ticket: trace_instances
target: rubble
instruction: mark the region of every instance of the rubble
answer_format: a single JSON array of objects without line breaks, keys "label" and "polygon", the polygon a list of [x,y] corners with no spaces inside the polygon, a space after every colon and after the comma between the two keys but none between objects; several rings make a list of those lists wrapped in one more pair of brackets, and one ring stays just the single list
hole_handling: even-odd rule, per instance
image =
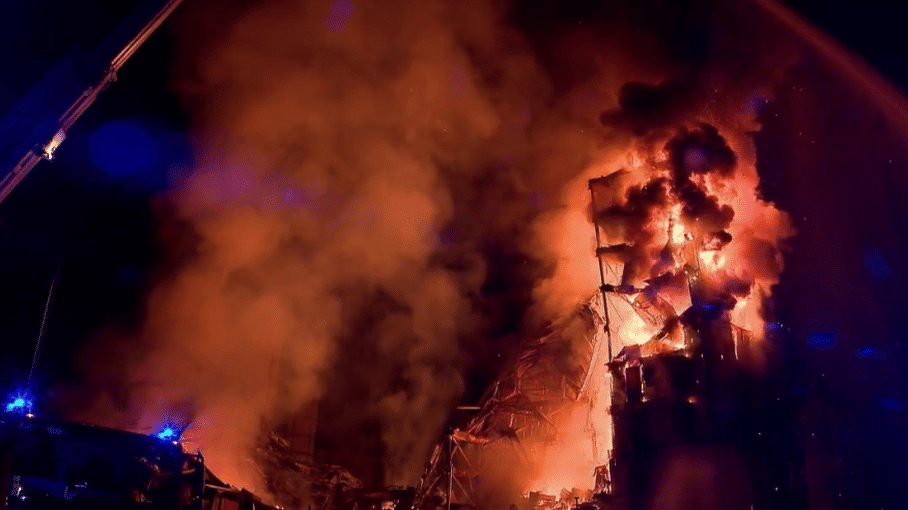
[{"label": "rubble", "polygon": [[287,441],[273,431],[267,431],[258,450],[258,462],[266,476],[269,491],[280,505],[288,508],[314,510],[324,510],[345,508],[347,501],[353,499],[353,494],[364,487],[362,482],[341,466],[319,464],[309,460],[301,459],[292,452]]}]

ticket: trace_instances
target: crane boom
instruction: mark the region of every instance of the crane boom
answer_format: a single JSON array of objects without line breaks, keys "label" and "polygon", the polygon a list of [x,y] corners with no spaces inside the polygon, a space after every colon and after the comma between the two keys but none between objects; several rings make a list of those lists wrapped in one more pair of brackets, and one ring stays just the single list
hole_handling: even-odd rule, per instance
[{"label": "crane boom", "polygon": [[[0,154],[7,158],[0,158],[0,169],[3,173],[0,179],[0,204],[4,201],[15,188],[42,159],[52,160],[55,152],[65,139],[68,131],[107,87],[117,79],[117,72],[135,52],[163,23],[184,0],[167,0],[166,4],[147,22],[135,36],[131,38],[109,62],[99,79],[79,94],[60,115],[54,119],[52,113],[49,119],[23,119],[21,109],[12,113],[0,127],[0,134],[9,149],[9,154]],[[67,65],[72,66],[78,62],[70,55],[63,65],[49,74],[45,82],[51,83],[66,77],[63,70]],[[32,95],[34,100],[49,102],[42,97],[46,91],[35,90]],[[50,92],[49,97],[55,96]],[[59,91],[52,91],[59,95]]]}]

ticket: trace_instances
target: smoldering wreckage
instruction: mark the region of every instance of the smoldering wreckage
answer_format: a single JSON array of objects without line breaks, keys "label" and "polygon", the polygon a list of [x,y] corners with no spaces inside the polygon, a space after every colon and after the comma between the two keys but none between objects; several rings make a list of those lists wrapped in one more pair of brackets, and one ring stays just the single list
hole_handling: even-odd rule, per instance
[{"label": "smoldering wreckage", "polygon": [[[652,487],[658,477],[680,477],[685,470],[723,466],[729,479],[700,487],[711,500],[709,508],[750,508],[754,501],[750,486],[734,486],[743,468],[730,453],[756,437],[744,417],[728,410],[744,397],[739,381],[755,348],[752,333],[731,323],[729,317],[748,295],[739,280],[727,280],[703,259],[716,260],[733,237],[711,225],[704,235],[688,228],[705,209],[684,204],[682,196],[696,196],[718,206],[690,177],[696,173],[731,172],[735,164],[725,151],[719,167],[712,159],[692,168],[674,150],[665,164],[670,173],[657,172],[622,190],[633,171],[623,170],[589,182],[602,283],[599,293],[541,338],[528,341],[511,367],[491,387],[472,418],[452,429],[436,447],[418,486],[369,490],[345,468],[315,463],[312,431],[300,441],[299,431],[270,431],[260,445],[260,463],[274,498],[290,506],[324,509],[481,508],[500,490],[498,479],[482,476],[500,465],[540,474],[539,487],[558,487],[559,470],[589,472],[590,488],[562,487],[557,493],[533,489],[514,502],[518,508],[553,509],[671,508],[668,497]],[[93,506],[130,502],[157,508],[271,508],[254,495],[226,484],[205,467],[202,455],[185,453],[176,438],[160,434],[151,437],[76,423],[47,421],[8,407],[3,423],[7,504],[11,508],[43,508],[64,501]],[[647,232],[661,249],[631,260],[632,221],[664,232]],[[702,139],[718,136],[713,127],[701,126],[670,141],[667,148],[686,139],[697,140],[680,150],[703,150]],[[573,438],[570,422],[579,412],[583,425]],[[634,273],[646,275],[639,288]],[[633,263],[653,264],[643,270]]]},{"label": "smoldering wreckage", "polygon": [[[421,479],[411,487],[368,487],[348,470],[322,461],[316,453],[317,404],[283,427],[265,427],[256,447],[256,466],[265,482],[269,502],[221,480],[207,467],[202,453],[191,453],[174,428],[150,435],[34,416],[22,397],[8,406],[0,424],[2,508],[100,507],[185,508],[217,510],[283,507],[321,510],[507,508],[524,510],[674,508],[768,508],[773,476],[766,473],[772,448],[752,449],[761,432],[757,421],[746,414],[750,376],[763,357],[764,304],[782,268],[780,242],[793,233],[785,215],[757,197],[753,150],[743,130],[684,117],[654,127],[640,104],[671,104],[658,100],[679,91],[676,84],[649,85],[635,82],[621,88],[618,109],[601,115],[603,125],[631,127],[637,137],[629,150],[586,183],[590,194],[578,211],[596,246],[577,243],[573,256],[598,266],[599,281],[573,309],[550,322],[545,334],[529,339],[467,417],[453,423],[433,449]],[[4,198],[40,159],[51,159],[69,128],[114,79],[116,71],[180,2],[171,0],[108,65],[101,81],[91,86],[61,115],[41,110],[38,122],[21,116],[3,125],[16,143],[5,149]],[[34,129],[22,129],[22,122],[32,122]]]}]

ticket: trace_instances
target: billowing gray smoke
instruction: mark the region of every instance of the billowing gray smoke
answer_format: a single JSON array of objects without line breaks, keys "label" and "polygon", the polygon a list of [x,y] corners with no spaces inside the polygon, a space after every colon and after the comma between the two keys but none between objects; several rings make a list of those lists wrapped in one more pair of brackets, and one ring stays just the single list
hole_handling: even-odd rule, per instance
[{"label": "billowing gray smoke", "polygon": [[[596,144],[598,104],[578,115],[552,96],[548,82],[522,38],[499,23],[499,13],[487,7],[416,1],[386,3],[272,1],[260,4],[214,34],[184,35],[193,55],[176,81],[197,116],[199,164],[179,177],[169,202],[188,234],[175,241],[193,247],[175,274],[161,281],[148,300],[147,320],[141,334],[149,349],[125,377],[136,428],[149,427],[165,412],[188,414],[196,419],[189,433],[224,479],[263,490],[249,456],[262,423],[275,424],[313,400],[324,399],[323,418],[338,450],[354,456],[373,429],[378,431],[385,483],[413,483],[421,472],[427,453],[464,389],[463,372],[497,357],[522,326],[540,264],[525,251],[533,240],[532,219],[539,211],[557,206],[556,186],[581,171]],[[204,22],[205,9],[187,14]]]},{"label": "billowing gray smoke", "polygon": [[[500,354],[506,356],[528,327],[569,312],[595,289],[592,233],[582,196],[589,171],[611,171],[638,134],[646,136],[700,113],[708,91],[701,76],[661,89],[623,83],[661,80],[670,58],[646,44],[630,48],[623,38],[649,39],[634,31],[579,30],[574,22],[554,19],[513,28],[504,11],[483,3],[406,0],[383,2],[267,0],[250,8],[222,2],[188,4],[177,30],[184,43],[175,81],[196,119],[198,165],[176,179],[164,223],[184,228],[165,237],[182,255],[178,270],[162,279],[148,300],[147,321],[134,344],[142,347],[118,378],[114,367],[93,368],[97,384],[113,388],[129,406],[117,419],[136,428],[150,427],[166,410],[195,418],[189,433],[225,479],[261,490],[260,476],[248,459],[262,424],[275,424],[314,400],[323,399],[325,420],[339,449],[355,456],[354,446],[375,430],[381,444],[369,447],[384,458],[384,483],[414,483],[421,471],[428,451],[465,388],[464,373],[488,376]],[[708,217],[717,232],[730,220],[723,209],[690,188],[690,215]],[[709,168],[734,168],[734,155],[712,153],[683,167],[692,175]],[[719,142],[718,134],[708,124],[686,133],[698,144]],[[598,114],[614,110],[616,121],[603,128]]]}]

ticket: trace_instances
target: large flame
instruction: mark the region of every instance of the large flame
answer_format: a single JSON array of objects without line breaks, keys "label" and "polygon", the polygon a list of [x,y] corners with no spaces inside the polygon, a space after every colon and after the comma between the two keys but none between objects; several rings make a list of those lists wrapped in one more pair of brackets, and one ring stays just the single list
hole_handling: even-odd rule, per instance
[{"label": "large flame", "polygon": [[[713,295],[726,294],[736,300],[728,315],[732,324],[749,332],[750,344],[736,346],[749,362],[758,368],[764,329],[763,299],[769,295],[782,269],[782,243],[794,233],[789,218],[772,204],[759,198],[753,145],[749,135],[712,119],[719,126],[705,125],[682,126],[655,141],[651,138],[630,146],[622,161],[611,160],[614,169],[623,168],[609,179],[609,188],[599,191],[598,200],[607,200],[613,214],[597,218],[602,227],[602,245],[625,243],[629,246],[623,254],[605,262],[603,277],[612,284],[652,290],[670,309],[666,313],[680,314],[692,304],[687,280],[682,277],[685,263],[698,269],[703,283]],[[539,473],[524,489],[557,495],[568,489],[593,489],[595,467],[607,464],[611,440],[609,377],[603,366],[592,366],[583,400],[568,405],[565,414],[571,418],[560,424],[559,438],[539,459]],[[684,347],[680,339],[652,340],[666,319],[645,321],[634,292],[608,296],[613,348],[615,352],[629,345],[641,345],[643,355]],[[571,235],[574,244],[560,243],[565,270],[577,263],[577,254],[584,254],[588,265],[595,265],[590,248],[594,226],[587,220],[588,235]],[[581,212],[585,190],[577,185],[568,191],[573,208],[562,213],[563,225],[570,225]],[[594,289],[599,277],[585,273],[586,281],[571,283]],[[602,164],[592,164],[585,175],[591,179],[603,174]],[[605,339],[600,331],[596,349],[603,349]]]},{"label": "large flame", "polygon": [[[163,410],[177,408],[198,419],[193,433],[214,467],[234,484],[263,489],[264,480],[251,461],[262,424],[274,425],[317,399],[334,396],[341,404],[329,429],[340,437],[337,450],[363,440],[363,429],[376,430],[385,483],[413,483],[464,386],[464,375],[501,367],[493,361],[532,326],[568,315],[599,286],[586,180],[625,168],[612,197],[620,208],[653,179],[671,179],[674,131],[697,119],[715,126],[737,158],[733,173],[690,172],[690,185],[734,212],[733,222],[717,227],[733,237],[721,250],[698,253],[704,274],[718,286],[737,284],[733,322],[761,336],[761,296],[768,295],[782,267],[778,243],[792,232],[785,215],[758,198],[751,120],[734,113],[749,90],[706,112],[698,88],[621,83],[646,77],[656,81],[672,67],[625,40],[630,32],[591,29],[559,46],[546,29],[512,26],[522,16],[497,10],[500,3],[399,0],[389,3],[268,0],[226,25],[221,2],[202,3],[182,32],[187,56],[176,82],[193,108],[200,136],[197,167],[177,182],[169,201],[179,226],[165,238],[185,260],[150,295],[140,352],[119,377],[110,376],[118,367],[94,367],[98,385],[108,390],[110,404],[84,413],[93,420],[133,407],[105,422],[141,428],[157,421]],[[535,449],[533,473],[518,475],[525,490],[591,483],[593,467],[606,462],[611,441],[605,375],[592,372],[582,401],[561,412],[559,441]],[[641,220],[606,233],[612,242],[633,242],[634,265],[626,282],[639,286],[671,265],[659,256],[669,241],[678,246],[715,232],[687,218],[679,198],[668,191],[668,200],[632,212]],[[647,342],[659,328],[641,317],[629,296],[613,303],[614,348]],[[646,97],[667,97],[664,110],[636,117],[625,98],[643,90]],[[686,293],[668,284],[659,292],[677,313],[690,303]],[[705,155],[694,151],[679,157],[695,168]]]}]

